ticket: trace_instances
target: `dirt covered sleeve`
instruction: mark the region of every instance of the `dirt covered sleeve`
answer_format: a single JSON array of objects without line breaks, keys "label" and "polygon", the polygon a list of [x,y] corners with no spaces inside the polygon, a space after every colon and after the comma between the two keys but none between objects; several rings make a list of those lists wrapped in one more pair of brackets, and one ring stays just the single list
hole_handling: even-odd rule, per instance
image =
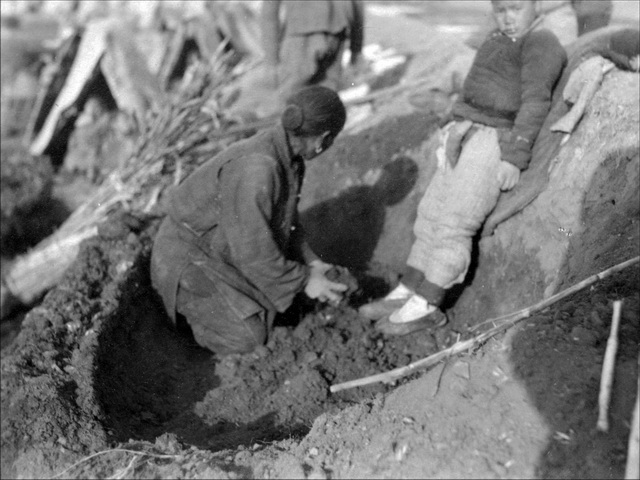
[{"label": "dirt covered sleeve", "polygon": [[230,259],[242,274],[271,301],[278,311],[282,312],[289,307],[295,295],[304,288],[309,273],[306,265],[286,258],[282,246],[276,241],[277,235],[274,229],[274,219],[279,217],[278,212],[283,206],[279,204],[282,180],[278,174],[275,161],[268,156],[250,156],[252,157],[230,162],[223,168],[220,179],[221,199],[221,215],[220,224],[230,250]]},{"label": "dirt covered sleeve", "polygon": [[521,170],[527,169],[531,158],[532,147],[550,109],[553,90],[561,74],[567,59],[565,51],[553,33],[547,30],[533,31],[523,40],[522,53],[521,88],[521,105],[519,109],[511,132],[506,139],[501,139],[502,160],[510,162]]}]

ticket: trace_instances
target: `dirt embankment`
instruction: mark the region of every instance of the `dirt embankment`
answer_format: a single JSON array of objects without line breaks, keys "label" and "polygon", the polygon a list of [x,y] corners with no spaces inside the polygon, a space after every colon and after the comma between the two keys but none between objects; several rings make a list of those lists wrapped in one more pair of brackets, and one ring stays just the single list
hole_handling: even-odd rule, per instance
[{"label": "dirt embankment", "polygon": [[100,353],[108,355],[114,328],[120,329],[127,325],[119,322],[127,305],[135,304],[140,285],[148,275],[146,262],[151,242],[148,233],[140,235],[121,224],[105,237],[87,242],[76,261],[60,285],[48,293],[41,305],[32,310],[25,319],[19,336],[11,346],[2,352],[2,476],[45,476],[53,473],[56,466],[77,457],[80,453],[106,447],[109,435],[102,426],[106,415],[97,402],[96,382],[101,382],[95,371]]}]

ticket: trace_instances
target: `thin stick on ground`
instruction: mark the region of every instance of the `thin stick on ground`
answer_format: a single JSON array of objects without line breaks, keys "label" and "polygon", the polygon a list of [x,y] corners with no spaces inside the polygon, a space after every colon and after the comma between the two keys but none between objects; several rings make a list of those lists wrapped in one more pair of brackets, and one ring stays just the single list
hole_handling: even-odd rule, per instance
[{"label": "thin stick on ground", "polygon": [[508,329],[523,320],[530,317],[533,313],[544,309],[556,302],[596,282],[633,265],[640,261],[640,256],[624,262],[592,276],[576,285],[569,288],[532,306],[509,315],[489,320],[482,324],[495,323],[494,327],[475,337],[462,342],[458,341],[450,347],[434,354],[405,366],[382,373],[334,385],[329,388],[332,393],[356,387],[382,382],[389,383],[422,369],[435,365],[444,358],[461,353],[482,344],[492,337]]},{"label": "thin stick on ground", "polygon": [[57,474],[56,474],[48,479],[52,480],[60,477],[74,468],[82,464],[87,462],[96,457],[102,455],[109,453],[116,452],[133,453],[137,456],[133,458],[135,459],[139,455],[144,456],[148,456],[158,458],[174,458],[180,455],[160,454],[156,454],[147,452],[128,449],[119,448],[115,448],[97,452],[81,459]]},{"label": "thin stick on ground", "polygon": [[[635,405],[631,422],[631,430],[628,445],[628,453],[625,472],[625,480],[640,480],[640,431],[639,433],[640,425],[640,376],[638,382],[638,387]],[[640,355],[637,362],[640,369]]]},{"label": "thin stick on ground", "polygon": [[470,328],[469,331],[473,331],[477,330],[484,325],[491,323],[498,324],[511,321],[518,318],[525,318],[534,313],[542,310],[562,299],[587,287],[613,274],[637,263],[640,261],[640,256],[631,259],[601,272],[593,275],[583,280],[577,284],[562,291],[534,305],[512,313],[481,322]]},{"label": "thin stick on ground", "polygon": [[615,361],[618,345],[618,330],[619,326],[622,301],[615,301],[613,305],[613,315],[610,333],[607,343],[602,370],[599,397],[599,413],[597,423],[597,430],[607,433],[609,429],[608,412],[614,375]]}]

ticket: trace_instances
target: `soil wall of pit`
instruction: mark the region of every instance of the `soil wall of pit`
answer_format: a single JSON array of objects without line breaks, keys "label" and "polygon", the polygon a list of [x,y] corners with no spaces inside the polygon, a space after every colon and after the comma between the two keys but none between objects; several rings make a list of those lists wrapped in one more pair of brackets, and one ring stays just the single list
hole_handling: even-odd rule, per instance
[{"label": "soil wall of pit", "polygon": [[139,303],[138,296],[148,276],[148,260],[154,227],[144,232],[133,232],[124,224],[116,224],[109,233],[84,242],[77,258],[58,286],[48,293],[40,305],[28,312],[16,341],[2,351],[1,372],[2,439],[1,478],[37,478],[53,476],[59,465],[73,462],[82,454],[108,447],[111,436],[105,427],[106,413],[100,402],[98,385],[104,383],[96,373],[100,357],[119,355],[118,348],[112,341],[122,331],[133,327],[127,315],[129,306]]}]

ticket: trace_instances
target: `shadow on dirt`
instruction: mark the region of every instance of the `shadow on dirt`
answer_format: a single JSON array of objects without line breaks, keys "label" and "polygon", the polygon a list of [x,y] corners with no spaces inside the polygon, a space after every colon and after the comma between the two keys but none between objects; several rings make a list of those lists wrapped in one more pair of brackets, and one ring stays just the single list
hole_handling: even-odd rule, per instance
[{"label": "shadow on dirt", "polygon": [[131,303],[121,315],[129,320],[121,324],[129,326],[118,330],[100,341],[101,350],[96,374],[96,395],[108,419],[106,424],[115,440],[124,441],[130,438],[152,439],[164,432],[164,425],[179,417],[193,426],[199,419],[189,416],[189,407],[203,396],[208,390],[217,386],[220,382],[214,374],[214,358],[210,352],[201,348],[187,335],[173,329],[160,304],[154,297],[151,287],[147,284],[140,288],[136,301]]},{"label": "shadow on dirt", "polygon": [[383,166],[378,180],[371,186],[362,185],[349,188],[338,196],[314,206],[301,213],[301,221],[312,250],[326,262],[356,269],[364,269],[371,259],[385,224],[386,207],[399,203],[412,191],[418,179],[418,167],[414,160],[406,156],[401,156]]},{"label": "shadow on dirt", "polygon": [[[629,425],[637,388],[638,368],[638,344],[640,340],[640,296],[637,287],[640,282],[640,269],[637,265],[596,283],[588,289],[578,292],[529,320],[514,336],[511,356],[517,374],[526,386],[534,404],[548,422],[551,434],[538,465],[538,475],[543,478],[622,478],[624,473]],[[638,192],[638,150],[627,152],[618,152],[606,159],[595,175],[586,196],[582,219],[587,227],[583,233],[572,238],[567,262],[561,274],[564,278],[560,291],[590,276],[638,255],[640,248],[640,214]],[[601,370],[612,317],[613,300],[623,300],[612,402],[609,411],[610,429],[606,434],[596,431]]]},{"label": "shadow on dirt", "polygon": [[206,421],[207,414],[198,413],[197,405],[208,393],[220,386],[221,381],[216,372],[216,365],[222,361],[209,351],[197,345],[188,327],[173,328],[149,284],[141,287],[137,299],[129,305],[123,314],[132,324],[130,328],[121,329],[102,339],[96,378],[96,395],[107,419],[105,426],[114,440],[123,442],[133,438],[151,441],[165,433],[175,433],[181,441],[201,448],[215,450],[253,445],[257,439],[268,441],[284,438],[298,433],[295,428],[287,431],[276,425],[276,412],[271,412],[245,423],[234,421]]}]

